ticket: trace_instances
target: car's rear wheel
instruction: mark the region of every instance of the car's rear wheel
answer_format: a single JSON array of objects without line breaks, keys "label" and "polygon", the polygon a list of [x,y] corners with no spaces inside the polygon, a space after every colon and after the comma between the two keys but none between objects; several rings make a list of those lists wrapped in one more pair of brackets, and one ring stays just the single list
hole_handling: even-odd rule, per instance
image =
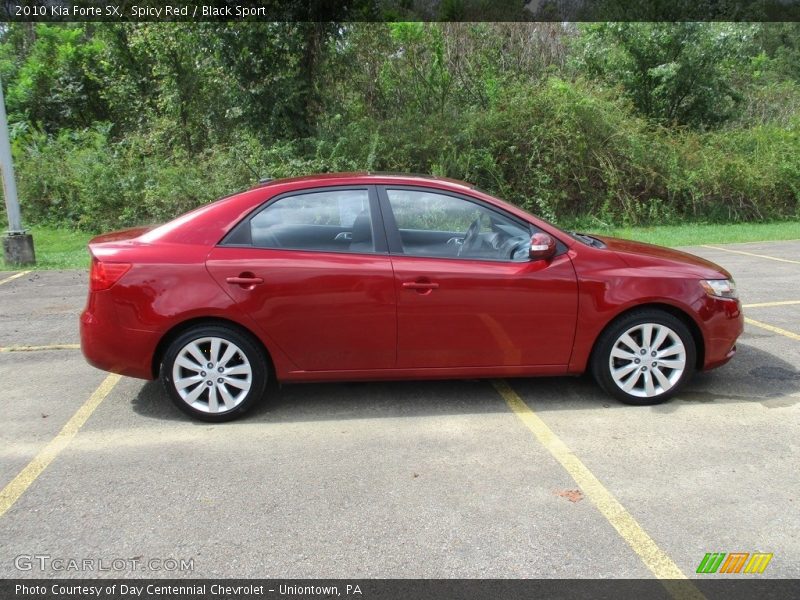
[{"label": "car's rear wheel", "polygon": [[185,413],[202,420],[220,422],[236,418],[245,412],[264,395],[268,374],[267,363],[263,352],[252,338],[236,330],[222,325],[208,325],[193,328],[179,335],[170,345],[165,353],[161,368],[162,380],[173,402]]},{"label": "car's rear wheel", "polygon": [[696,359],[695,342],[687,326],[678,318],[666,312],[653,309],[643,309],[627,314],[611,325],[601,336],[593,353],[591,369],[595,378],[604,390],[625,403],[637,405],[647,405],[660,403],[675,395],[692,375]]}]

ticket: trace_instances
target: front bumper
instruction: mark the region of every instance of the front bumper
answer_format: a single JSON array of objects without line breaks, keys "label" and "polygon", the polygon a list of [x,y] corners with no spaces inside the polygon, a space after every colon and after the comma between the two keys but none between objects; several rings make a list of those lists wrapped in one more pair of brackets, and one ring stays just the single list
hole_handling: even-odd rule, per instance
[{"label": "front bumper", "polygon": [[699,312],[703,324],[705,344],[705,354],[702,370],[710,370],[721,366],[728,362],[736,353],[736,342],[744,329],[744,317],[740,301],[710,297],[707,297],[704,305]]}]

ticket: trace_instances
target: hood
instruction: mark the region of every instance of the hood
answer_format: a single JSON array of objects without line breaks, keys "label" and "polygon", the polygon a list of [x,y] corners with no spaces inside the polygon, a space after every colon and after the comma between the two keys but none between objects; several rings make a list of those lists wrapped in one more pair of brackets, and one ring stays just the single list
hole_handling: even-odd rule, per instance
[{"label": "hood", "polygon": [[593,236],[606,244],[607,248],[620,257],[629,267],[638,268],[650,267],[672,272],[678,272],[704,279],[731,279],[730,273],[720,266],[712,262],[692,254],[660,246],[617,238],[598,236]]}]

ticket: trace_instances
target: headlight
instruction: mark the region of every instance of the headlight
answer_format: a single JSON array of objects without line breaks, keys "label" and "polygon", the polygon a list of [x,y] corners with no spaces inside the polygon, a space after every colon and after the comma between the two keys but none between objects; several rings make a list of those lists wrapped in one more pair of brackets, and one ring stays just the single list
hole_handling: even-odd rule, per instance
[{"label": "headlight", "polygon": [[732,299],[739,298],[734,280],[700,280],[701,285],[709,295],[723,298]]}]

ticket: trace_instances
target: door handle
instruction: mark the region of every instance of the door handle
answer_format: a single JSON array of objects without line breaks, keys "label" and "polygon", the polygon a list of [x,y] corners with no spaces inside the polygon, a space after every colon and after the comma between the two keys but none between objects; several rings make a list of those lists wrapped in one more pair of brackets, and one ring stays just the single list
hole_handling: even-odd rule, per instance
[{"label": "door handle", "polygon": [[440,288],[438,283],[430,282],[412,281],[414,282],[404,282],[402,285],[403,288],[408,289],[413,289],[415,290],[428,291]]},{"label": "door handle", "polygon": [[239,285],[245,288],[249,288],[251,289],[256,285],[264,283],[263,278],[254,276],[254,275],[247,273],[243,273],[238,276],[226,278],[227,283],[234,285]]}]

